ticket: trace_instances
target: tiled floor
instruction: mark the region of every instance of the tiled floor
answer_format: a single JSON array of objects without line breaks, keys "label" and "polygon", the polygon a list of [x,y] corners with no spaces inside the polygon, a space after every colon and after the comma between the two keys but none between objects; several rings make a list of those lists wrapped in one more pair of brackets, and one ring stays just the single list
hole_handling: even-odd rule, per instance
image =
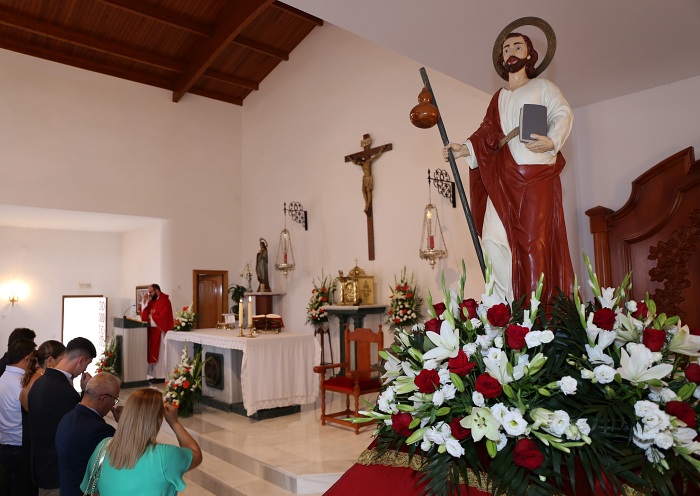
[{"label": "tiled floor", "polygon": [[[305,405],[300,413],[272,419],[257,421],[236,414],[224,412],[203,406],[197,406],[194,417],[182,419],[182,423],[199,441],[204,453],[204,461],[200,469],[187,474],[188,487],[182,494],[186,496],[198,496],[204,494],[258,495],[321,494],[348,468],[371,441],[372,427],[365,427],[357,437],[352,430],[334,425],[320,426],[320,405]],[[165,423],[160,436],[162,442],[177,443]],[[345,398],[333,397],[329,411],[340,408]],[[124,390],[120,396],[125,400],[132,390]]]}]

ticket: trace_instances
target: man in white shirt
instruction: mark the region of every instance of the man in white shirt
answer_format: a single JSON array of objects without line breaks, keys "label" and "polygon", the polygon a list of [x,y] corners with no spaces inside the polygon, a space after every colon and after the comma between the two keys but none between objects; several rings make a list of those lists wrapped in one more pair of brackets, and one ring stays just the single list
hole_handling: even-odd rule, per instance
[{"label": "man in white shirt", "polygon": [[0,494],[7,494],[13,496],[21,496],[22,481],[21,477],[22,473],[21,469],[22,427],[21,407],[19,397],[22,387],[20,382],[33,356],[36,346],[32,340],[26,339],[16,339],[10,345],[7,353],[8,363],[5,372],[0,378],[0,463],[3,468],[3,476],[0,482]]}]

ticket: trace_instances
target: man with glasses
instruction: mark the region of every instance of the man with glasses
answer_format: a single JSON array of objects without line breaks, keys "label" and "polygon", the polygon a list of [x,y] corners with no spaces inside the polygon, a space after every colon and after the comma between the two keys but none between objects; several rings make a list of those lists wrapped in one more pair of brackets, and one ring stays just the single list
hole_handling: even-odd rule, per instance
[{"label": "man with glasses", "polygon": [[79,496],[83,494],[80,487],[89,460],[95,448],[104,438],[114,436],[115,428],[106,423],[103,417],[111,411],[114,418],[118,423],[123,407],[119,404],[120,383],[119,379],[110,373],[102,372],[94,376],[88,383],[81,402],[61,419],[56,432],[56,450],[58,457],[61,496]]}]

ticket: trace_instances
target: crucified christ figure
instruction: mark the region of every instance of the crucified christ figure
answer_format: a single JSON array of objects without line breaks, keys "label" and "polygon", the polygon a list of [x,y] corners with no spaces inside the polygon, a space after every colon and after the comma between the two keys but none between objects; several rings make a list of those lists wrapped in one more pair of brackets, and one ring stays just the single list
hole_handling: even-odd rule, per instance
[{"label": "crucified christ figure", "polygon": [[371,168],[372,162],[380,157],[384,152],[392,149],[392,144],[387,144],[377,148],[370,149],[372,142],[370,136],[366,134],[361,142],[363,151],[345,157],[346,162],[350,161],[356,165],[358,165],[363,169],[362,188],[362,192],[365,203],[364,213],[369,213],[372,205],[372,200],[373,180]]}]

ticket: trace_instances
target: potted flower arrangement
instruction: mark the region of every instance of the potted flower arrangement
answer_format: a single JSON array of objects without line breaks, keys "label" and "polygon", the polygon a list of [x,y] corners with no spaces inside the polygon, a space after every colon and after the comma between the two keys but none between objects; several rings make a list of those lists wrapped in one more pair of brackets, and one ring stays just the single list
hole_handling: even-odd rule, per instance
[{"label": "potted flower arrangement", "polygon": [[103,354],[96,364],[98,373],[103,372],[107,372],[115,375],[119,375],[120,371],[116,370],[119,368],[120,361],[119,352],[119,343],[115,337],[112,337],[107,343]]},{"label": "potted flower arrangement", "polygon": [[600,288],[586,257],[594,301],[584,305],[577,294],[555,298],[549,321],[540,302],[542,280],[530,297],[529,309],[504,301],[492,293],[491,270],[487,266],[486,287],[480,303],[464,297],[464,272],[456,289],[443,288],[444,301],[434,305],[428,297],[429,320],[411,330],[398,328],[392,349],[380,353],[385,361],[384,387],[375,407],[356,422],[378,420],[377,445],[371,453],[372,464],[384,462],[402,450],[420,468],[423,493],[433,495],[456,494],[465,481],[485,492],[522,495],[579,494],[629,494],[630,488],[666,495],[681,494],[674,483],[688,484],[696,490],[700,481],[700,442],[696,442],[700,392],[699,335],[693,335],[677,318],[656,313],[655,304],[647,297],[642,303],[629,299],[629,278],[619,288]]},{"label": "potted flower arrangement", "polygon": [[322,274],[320,278],[313,280],[312,295],[307,306],[307,317],[306,322],[316,328],[320,327],[323,324],[328,322],[329,315],[325,311],[323,307],[330,304],[332,300],[332,294],[334,290],[330,276],[326,276]]},{"label": "potted flower arrangement", "polygon": [[248,285],[247,290],[248,292],[252,292],[252,280],[251,263],[249,260],[241,270],[239,274],[242,278],[246,280]]},{"label": "potted flower arrangement", "polygon": [[192,302],[191,304],[182,308],[182,310],[176,312],[175,324],[172,330],[186,332],[190,331],[193,327],[197,319],[197,315],[192,311]]},{"label": "potted flower arrangement", "polygon": [[201,400],[202,394],[202,375],[203,363],[201,357],[201,349],[196,351],[194,358],[190,358],[185,344],[181,357],[180,362],[169,375],[168,379],[165,383],[165,391],[164,395],[165,401],[172,404],[178,408],[178,414],[182,417],[192,415],[195,404]]},{"label": "potted flower arrangement", "polygon": [[406,275],[406,268],[404,267],[398,280],[395,278],[395,283],[393,287],[390,286],[391,295],[389,296],[390,302],[389,308],[387,311],[387,323],[391,329],[404,328],[409,328],[422,321],[421,307],[424,300],[417,295],[417,287],[412,273],[409,281]]}]

